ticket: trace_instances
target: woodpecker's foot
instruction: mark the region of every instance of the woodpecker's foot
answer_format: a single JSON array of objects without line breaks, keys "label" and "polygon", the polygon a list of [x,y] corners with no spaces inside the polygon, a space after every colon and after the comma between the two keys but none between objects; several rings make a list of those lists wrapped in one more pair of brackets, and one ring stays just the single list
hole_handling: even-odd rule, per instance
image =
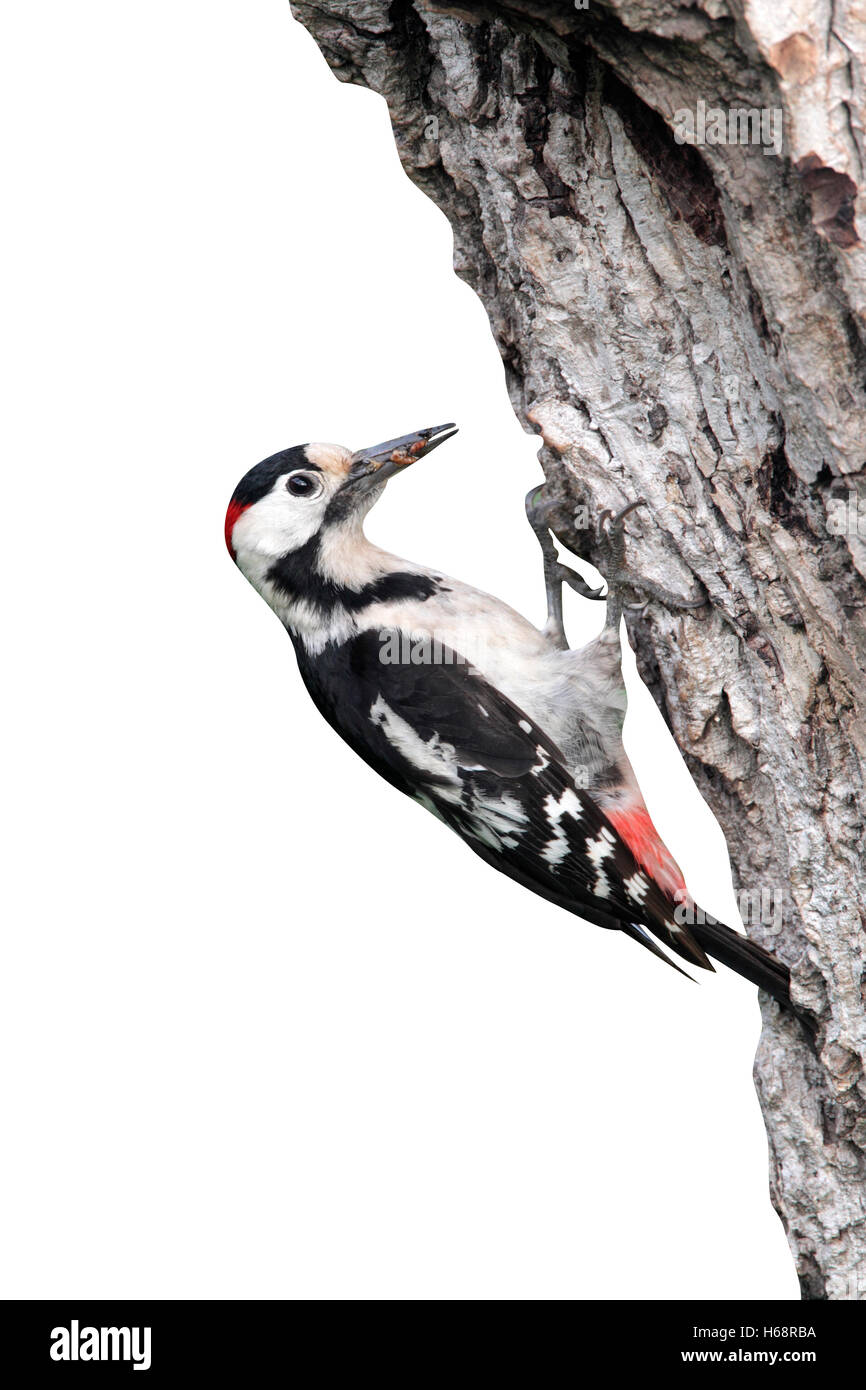
[{"label": "woodpecker's foot", "polygon": [[567,651],[568,643],[564,629],[562,606],[562,584],[567,584],[584,597],[592,599],[601,599],[604,590],[591,588],[580,575],[561,563],[552,536],[553,514],[557,506],[546,497],[543,485],[530,490],[525,499],[526,515],[542,549],[548,614],[545,630],[557,647]]},{"label": "woodpecker's foot", "polygon": [[[674,610],[691,610],[705,606],[707,600],[704,595],[686,601],[652,581],[632,575],[628,569],[625,556],[625,518],[636,509],[648,505],[644,499],[638,499],[615,513],[605,509],[599,516],[597,538],[599,553],[598,566],[607,581],[607,609],[606,626],[618,629],[622,611],[639,611],[653,599]],[[625,603],[625,596],[644,595],[637,603]]]}]

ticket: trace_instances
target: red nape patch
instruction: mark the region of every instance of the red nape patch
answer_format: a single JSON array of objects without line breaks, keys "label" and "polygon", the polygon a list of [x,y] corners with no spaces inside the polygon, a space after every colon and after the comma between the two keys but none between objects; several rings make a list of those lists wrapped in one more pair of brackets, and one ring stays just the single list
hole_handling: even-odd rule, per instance
[{"label": "red nape patch", "polygon": [[633,807],[623,811],[606,810],[607,817],[628,846],[637,862],[656,883],[671,897],[690,901],[681,871],[659,835],[645,807]]},{"label": "red nape patch", "polygon": [[235,524],[243,512],[248,509],[249,504],[241,503],[233,498],[229,504],[225,520],[225,538],[228,551],[233,560],[235,559],[235,551],[232,542],[232,537]]}]

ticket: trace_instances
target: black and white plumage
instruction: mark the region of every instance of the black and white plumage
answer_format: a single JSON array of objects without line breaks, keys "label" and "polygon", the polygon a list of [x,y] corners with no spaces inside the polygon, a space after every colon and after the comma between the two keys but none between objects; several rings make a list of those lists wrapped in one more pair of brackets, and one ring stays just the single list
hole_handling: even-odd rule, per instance
[{"label": "black and white plumage", "polygon": [[274,455],[251,470],[236,488],[226,516],[226,542],[240,569],[279,616],[292,637],[304,683],[323,716],[359,756],[395,787],[437,814],[483,859],[529,889],[595,925],[621,930],[672,965],[662,945],[686,962],[710,969],[709,952],[790,1006],[788,970],[771,955],[725,926],[694,912],[678,867],[654,829],[621,742],[625,698],[618,633],[608,628],[582,651],[565,651],[549,629],[539,630],[499,600],[440,573],[390,555],[366,540],[362,521],[391,476],[443,441],[446,425],[355,453],[334,445],[302,445]]}]

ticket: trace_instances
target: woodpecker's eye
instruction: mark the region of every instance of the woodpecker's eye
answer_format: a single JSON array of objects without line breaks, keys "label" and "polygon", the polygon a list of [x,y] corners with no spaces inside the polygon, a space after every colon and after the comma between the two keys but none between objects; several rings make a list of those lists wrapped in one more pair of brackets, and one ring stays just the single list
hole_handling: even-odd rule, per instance
[{"label": "woodpecker's eye", "polygon": [[294,496],[309,498],[318,496],[322,490],[321,482],[313,475],[302,472],[298,472],[289,476],[286,482],[286,490]]}]

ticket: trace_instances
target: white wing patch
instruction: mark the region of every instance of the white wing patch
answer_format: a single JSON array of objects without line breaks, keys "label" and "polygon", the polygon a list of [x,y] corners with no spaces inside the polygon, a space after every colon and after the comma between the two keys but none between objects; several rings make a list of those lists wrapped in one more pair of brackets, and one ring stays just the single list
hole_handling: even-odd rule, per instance
[{"label": "white wing patch", "polygon": [[561,825],[557,825],[554,830],[554,835],[545,845],[541,852],[541,856],[553,869],[566,857],[569,851],[568,839]]},{"label": "white wing patch", "polygon": [[[535,750],[539,760],[531,769],[533,776],[540,776],[550,764],[550,759],[541,745],[537,745]],[[531,726],[528,726],[527,731],[531,731]]]},{"label": "white wing patch", "polygon": [[599,867],[597,871],[596,878],[592,890],[594,895],[602,899],[606,899],[610,897],[611,893],[611,885],[603,868]]},{"label": "white wing patch", "polygon": [[499,797],[479,794],[476,790],[472,795],[471,804],[466,808],[468,832],[475,838],[497,851],[507,848],[517,848],[519,841],[513,832],[520,832],[526,823],[526,816],[520,802],[515,798],[506,794]]},{"label": "white wing patch", "polygon": [[444,820],[439,810],[431,799],[427,795],[422,792],[417,792],[413,798],[417,803],[436,816],[439,820]]},{"label": "white wing patch", "polygon": [[421,772],[438,778],[447,777],[450,781],[437,789],[444,799],[459,802],[462,792],[458,771],[456,750],[452,745],[442,742],[436,734],[427,743],[420,737],[410,724],[395,712],[379,694],[370,708],[370,717],[374,725],[380,728],[394,748]]},{"label": "white wing patch", "polygon": [[602,825],[597,840],[586,842],[586,855],[597,868],[601,867],[603,861],[611,855],[616,842],[615,838],[607,826]]},{"label": "white wing patch", "polygon": [[[482,843],[499,852],[505,847],[514,849],[519,843],[514,832],[520,832],[526,824],[526,815],[518,799],[504,792],[499,795],[481,792],[477,787],[470,788],[470,799],[467,804],[467,786],[460,772],[487,771],[482,765],[461,763],[454,746],[440,739],[437,733],[427,742],[379,695],[370,709],[370,717],[375,726],[381,729],[392,746],[423,775],[436,778],[436,797],[460,808],[464,814],[467,832]],[[439,814],[429,797],[417,792],[415,798],[421,804]]]},{"label": "white wing patch", "polygon": [[603,866],[604,860],[611,856],[616,842],[614,836],[606,826],[602,826],[597,839],[593,841],[587,840],[585,848],[585,852],[589,860],[596,867],[596,879],[592,891],[597,897],[605,899],[611,896],[611,885]]},{"label": "white wing patch", "polygon": [[630,878],[623,881],[623,886],[629,898],[639,905],[643,904],[649,890],[649,882],[641,871],[637,870]]},{"label": "white wing patch", "polygon": [[[562,824],[563,817],[568,816],[577,821],[581,818],[582,810],[579,800],[571,788],[566,788],[558,800],[551,794],[544,801],[544,810],[552,831],[552,837],[546,844],[541,852],[541,857],[554,868],[567,856],[569,849],[567,834]],[[538,752],[544,756],[543,749],[539,748]]]},{"label": "white wing patch", "polygon": [[558,800],[551,794],[546,797],[544,805],[545,814],[552,823],[557,824],[564,815],[569,815],[576,821],[580,819],[582,814],[582,808],[580,802],[573,789],[567,787],[562,793]]}]

